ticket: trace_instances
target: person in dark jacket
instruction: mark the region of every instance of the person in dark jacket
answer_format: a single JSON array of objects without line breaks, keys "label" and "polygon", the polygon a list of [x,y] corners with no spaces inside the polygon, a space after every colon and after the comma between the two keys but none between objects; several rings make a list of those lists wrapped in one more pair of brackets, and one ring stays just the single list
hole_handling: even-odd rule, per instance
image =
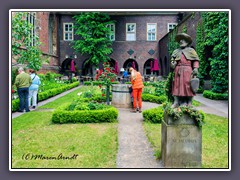
[{"label": "person in dark jacket", "polygon": [[24,108],[26,112],[27,112],[31,111],[29,109],[28,99],[29,93],[29,86],[31,85],[32,81],[32,80],[29,74],[25,73],[23,68],[21,66],[18,70],[18,75],[16,77],[14,84],[17,88],[18,95],[20,100],[20,106],[18,112],[24,112]]}]

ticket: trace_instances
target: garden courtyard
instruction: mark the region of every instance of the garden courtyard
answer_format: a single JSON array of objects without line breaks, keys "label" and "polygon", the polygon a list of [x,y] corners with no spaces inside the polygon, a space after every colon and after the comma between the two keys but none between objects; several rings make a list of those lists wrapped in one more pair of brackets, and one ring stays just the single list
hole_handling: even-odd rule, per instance
[{"label": "garden courtyard", "polygon": [[[116,110],[109,108],[101,109],[104,103],[99,103],[100,105],[92,104],[93,100],[100,102],[102,90],[98,86],[82,84],[64,92],[39,102],[38,108],[27,113],[23,113],[13,112],[11,125],[12,135],[12,160],[11,165],[13,169],[24,168],[97,168],[162,168],[161,159],[161,120],[156,121],[149,115],[149,111],[157,112],[154,117],[158,119],[162,118],[162,100],[149,100],[152,98],[145,98],[155,90],[152,86],[145,86],[143,94],[143,113],[131,113],[128,108],[115,108]],[[229,134],[228,105],[228,101],[215,101],[207,99],[198,94],[195,99],[194,104],[195,108],[205,111],[205,119],[202,128],[202,168],[229,168]],[[61,114],[63,107],[76,108],[79,110],[89,108],[82,114],[75,114],[74,117],[83,117],[79,119],[68,118],[73,111],[66,114]],[[93,115],[87,114],[91,108],[97,110]],[[75,103],[81,98],[80,105]],[[102,115],[100,111],[106,111]]]}]

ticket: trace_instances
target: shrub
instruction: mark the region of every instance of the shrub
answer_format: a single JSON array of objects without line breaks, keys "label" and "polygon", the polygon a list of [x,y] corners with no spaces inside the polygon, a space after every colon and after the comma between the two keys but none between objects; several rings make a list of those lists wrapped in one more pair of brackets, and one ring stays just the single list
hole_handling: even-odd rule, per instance
[{"label": "shrub", "polygon": [[20,101],[19,99],[15,99],[13,100],[12,101],[12,111],[14,112],[18,110],[19,109],[19,105]]},{"label": "shrub", "polygon": [[219,100],[228,100],[228,94],[226,93],[216,93],[209,90],[206,90],[203,92],[203,96],[210,99]]},{"label": "shrub", "polygon": [[144,121],[147,121],[153,123],[161,123],[164,117],[164,111],[163,106],[160,105],[159,107],[146,110],[143,111],[143,115]]},{"label": "shrub", "polygon": [[[39,92],[38,95],[38,100],[39,102],[47,99],[61,93],[65,91],[73,88],[79,85],[79,82],[74,82],[74,83],[66,85],[63,87],[56,88],[44,91],[45,92]],[[19,108],[19,99],[14,99],[16,100],[12,100],[12,112],[14,112],[18,110]]]},{"label": "shrub", "polygon": [[166,96],[157,96],[150,94],[142,94],[142,100],[145,101],[156,103],[161,104],[167,101],[167,100]]},{"label": "shrub", "polygon": [[165,90],[166,86],[166,81],[160,81],[154,84],[155,90],[155,95],[157,96],[161,96],[166,94]]},{"label": "shrub", "polygon": [[53,123],[61,123],[59,124],[68,123],[93,123],[112,122],[116,122],[118,115],[118,113],[117,109],[111,106],[108,106],[103,109],[91,110],[76,110],[68,111],[67,109],[69,108],[69,104],[67,105],[65,105],[58,108],[53,112],[52,119],[51,119]]},{"label": "shrub", "polygon": [[89,86],[93,83],[90,81],[85,81],[84,80],[83,85]]}]

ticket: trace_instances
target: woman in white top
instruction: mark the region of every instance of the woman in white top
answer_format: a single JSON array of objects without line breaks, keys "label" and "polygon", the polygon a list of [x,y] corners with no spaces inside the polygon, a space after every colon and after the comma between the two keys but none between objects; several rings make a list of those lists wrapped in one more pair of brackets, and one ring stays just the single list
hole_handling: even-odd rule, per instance
[{"label": "woman in white top", "polygon": [[31,99],[32,101],[32,108],[35,109],[37,105],[37,97],[39,86],[41,83],[40,78],[36,75],[34,70],[31,69],[29,70],[32,81],[32,83],[30,87],[29,88],[29,106],[31,106]]}]

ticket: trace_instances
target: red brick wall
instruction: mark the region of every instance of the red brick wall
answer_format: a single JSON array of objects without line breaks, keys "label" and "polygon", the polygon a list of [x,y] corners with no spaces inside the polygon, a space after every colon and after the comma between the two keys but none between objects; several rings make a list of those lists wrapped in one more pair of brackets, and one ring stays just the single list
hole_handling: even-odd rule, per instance
[{"label": "red brick wall", "polygon": [[48,28],[49,16],[49,12],[38,12],[37,15],[38,25],[40,28],[39,33],[39,37],[42,44],[41,44],[40,48],[43,53],[48,53],[49,51],[49,43],[48,34],[49,30]]},{"label": "red brick wall", "polygon": [[[143,73],[144,64],[147,60],[151,58],[155,58],[159,59],[159,47],[158,43],[161,38],[167,33],[167,23],[177,23],[177,15],[158,15],[160,16],[154,15],[130,15],[128,16],[111,16],[112,20],[116,20],[115,27],[115,40],[113,43],[113,52],[110,57],[111,58],[118,61],[119,65],[119,68],[123,67],[124,62],[130,58],[133,58],[138,63],[139,71]],[[60,19],[60,60],[60,64],[66,59],[65,57],[66,53],[68,56],[76,54],[71,47],[69,42],[63,41],[62,32],[62,24],[65,22],[73,22],[71,16],[62,16]],[[147,27],[147,23],[157,23],[157,40],[153,42],[147,41],[147,33],[146,31]],[[126,41],[126,23],[136,23],[136,41]],[[80,53],[76,53],[78,57],[76,61],[78,68],[82,69],[82,64],[87,58],[86,56],[82,56]],[[135,52],[131,56],[126,52],[131,49]],[[156,52],[152,56],[147,52],[152,49]]]}]

